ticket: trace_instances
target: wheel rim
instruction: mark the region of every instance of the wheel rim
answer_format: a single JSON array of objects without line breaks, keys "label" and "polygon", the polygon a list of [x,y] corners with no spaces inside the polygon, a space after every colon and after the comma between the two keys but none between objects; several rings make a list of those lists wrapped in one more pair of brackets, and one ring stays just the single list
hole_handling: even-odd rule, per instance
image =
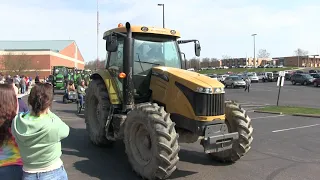
[{"label": "wheel rim", "polygon": [[304,85],[307,85],[307,82],[304,82]]},{"label": "wheel rim", "polygon": [[317,86],[317,84],[318,83],[314,82],[314,86]]},{"label": "wheel rim", "polygon": [[234,84],[232,84],[231,87],[234,88]]},{"label": "wheel rim", "polygon": [[145,125],[137,123],[133,125],[130,132],[130,148],[132,151],[133,152],[135,161],[142,166],[144,166],[148,164],[151,161],[152,157],[152,143],[149,132],[147,130],[145,126]]}]

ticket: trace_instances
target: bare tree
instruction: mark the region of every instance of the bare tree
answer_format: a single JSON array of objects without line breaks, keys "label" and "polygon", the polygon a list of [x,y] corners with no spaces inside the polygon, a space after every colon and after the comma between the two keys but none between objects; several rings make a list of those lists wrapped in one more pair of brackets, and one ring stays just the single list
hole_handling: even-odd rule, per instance
[{"label": "bare tree", "polygon": [[293,52],[296,54],[294,55],[299,56],[307,56],[309,52],[305,50],[299,48]]},{"label": "bare tree", "polygon": [[188,68],[200,69],[200,59],[196,58],[192,58],[191,60],[190,58],[190,67]]},{"label": "bare tree", "polygon": [[209,67],[210,65],[210,58],[206,57],[207,58],[203,58],[200,64],[201,64],[201,68],[205,67]]},{"label": "bare tree", "polygon": [[259,58],[269,58],[270,57],[270,53],[268,53],[266,49],[260,49],[257,56]]},{"label": "bare tree", "polygon": [[32,56],[27,55],[24,53],[18,54],[14,54],[11,52],[8,53],[2,56],[1,61],[2,62],[0,62],[3,68],[9,73],[15,73],[20,75],[21,74],[27,70],[31,70],[29,69],[34,66],[32,63]]},{"label": "bare tree", "polygon": [[223,59],[231,59],[232,57],[227,55],[223,55],[222,58]]},{"label": "bare tree", "polygon": [[93,71],[93,70],[98,69],[103,69],[105,64],[105,60],[92,60],[94,61],[90,61],[85,63],[85,67],[83,68],[88,69],[89,69]]}]

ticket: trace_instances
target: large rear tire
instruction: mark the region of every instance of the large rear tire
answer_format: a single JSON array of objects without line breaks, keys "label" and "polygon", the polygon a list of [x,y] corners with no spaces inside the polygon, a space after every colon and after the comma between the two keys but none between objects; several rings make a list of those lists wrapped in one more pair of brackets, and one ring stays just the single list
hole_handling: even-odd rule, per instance
[{"label": "large rear tire", "polygon": [[233,142],[232,149],[231,149],[224,151],[215,153],[211,153],[212,157],[217,160],[222,162],[226,162],[233,163],[240,159],[243,156],[248,153],[248,152],[251,148],[251,146],[253,139],[252,135],[253,133],[253,128],[251,124],[251,120],[244,109],[240,107],[240,105],[234,102],[226,102],[226,123],[228,126],[229,132],[238,132],[239,134],[239,139]]},{"label": "large rear tire", "polygon": [[139,175],[146,179],[152,180],[155,179],[166,179],[176,170],[176,166],[179,160],[178,153],[180,149],[178,142],[178,135],[175,129],[175,123],[172,122],[170,118],[170,114],[166,113],[163,107],[159,107],[157,104],[145,103],[137,105],[128,115],[125,122],[124,137],[124,142],[127,156],[134,171]]},{"label": "large rear tire", "polygon": [[105,128],[109,111],[110,109],[110,104],[108,92],[102,79],[94,79],[90,84],[86,91],[85,102],[86,103],[85,107],[85,118],[86,128],[88,132],[90,139],[92,143],[98,146],[111,146],[114,142],[115,141],[108,140],[106,137],[106,130]]}]

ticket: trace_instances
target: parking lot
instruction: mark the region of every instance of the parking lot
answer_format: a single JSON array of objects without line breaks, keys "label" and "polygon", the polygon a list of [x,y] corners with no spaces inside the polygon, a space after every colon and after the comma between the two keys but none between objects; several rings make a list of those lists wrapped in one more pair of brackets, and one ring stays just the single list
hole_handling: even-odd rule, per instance
[{"label": "parking lot", "polygon": [[[320,131],[320,119],[315,118],[295,117],[287,115],[281,115],[259,114],[252,111],[255,108],[276,103],[277,91],[276,83],[258,83],[252,85],[250,93],[244,91],[244,89],[227,89],[226,94],[227,98],[239,101],[245,109],[248,109],[248,113],[253,122],[254,132],[254,139],[251,151],[236,164],[226,165],[212,161],[209,156],[205,155],[202,148],[199,143],[189,144],[181,144],[180,159],[176,172],[172,175],[170,179],[205,180],[213,179],[236,180],[303,180],[317,180],[320,175],[320,139],[318,138]],[[83,115],[76,115],[76,104],[62,104],[62,95],[56,95],[52,110],[63,119],[70,127],[70,134],[68,138],[63,141],[63,160],[70,179],[79,180],[97,179],[106,180],[135,180],[141,179],[132,172],[127,160],[124,150],[123,144],[119,141],[113,149],[105,149],[96,147],[89,142],[85,126]],[[283,88],[280,99],[281,105],[288,104],[300,106],[320,107],[317,103],[320,99],[317,95],[320,88],[308,87],[298,85],[294,86],[286,82]]]}]

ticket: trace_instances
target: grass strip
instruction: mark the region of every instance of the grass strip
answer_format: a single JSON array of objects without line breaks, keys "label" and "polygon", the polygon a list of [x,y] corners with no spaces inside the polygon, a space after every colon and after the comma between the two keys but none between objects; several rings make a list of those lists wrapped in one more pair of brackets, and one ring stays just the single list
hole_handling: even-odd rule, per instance
[{"label": "grass strip", "polygon": [[265,106],[267,107],[259,108],[257,110],[273,112],[282,112],[284,114],[307,114],[316,115],[320,115],[320,109],[316,108],[303,107],[289,106]]}]

